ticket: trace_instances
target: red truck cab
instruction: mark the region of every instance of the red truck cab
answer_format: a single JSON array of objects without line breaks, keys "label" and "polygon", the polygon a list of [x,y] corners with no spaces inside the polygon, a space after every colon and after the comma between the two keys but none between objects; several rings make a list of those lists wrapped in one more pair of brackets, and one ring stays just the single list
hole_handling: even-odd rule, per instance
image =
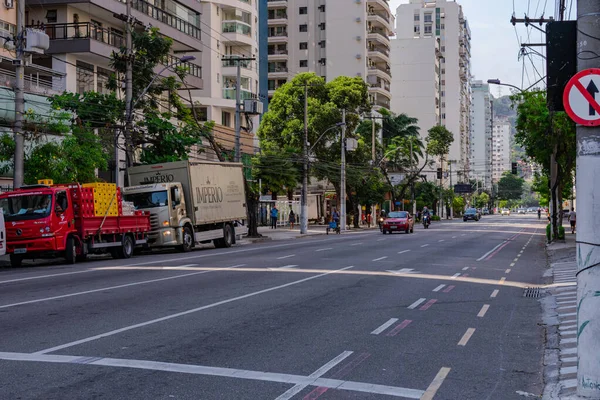
[{"label": "red truck cab", "polygon": [[133,247],[146,244],[146,234],[150,229],[149,215],[140,214],[133,216],[97,216],[83,215],[81,200],[82,189],[79,184],[71,185],[30,185],[0,195],[0,206],[3,211],[6,228],[7,252],[10,256],[12,266],[19,267],[24,258],[46,258],[60,256],[65,257],[69,263],[85,260],[88,254],[109,251],[114,257],[127,258],[133,254]]}]

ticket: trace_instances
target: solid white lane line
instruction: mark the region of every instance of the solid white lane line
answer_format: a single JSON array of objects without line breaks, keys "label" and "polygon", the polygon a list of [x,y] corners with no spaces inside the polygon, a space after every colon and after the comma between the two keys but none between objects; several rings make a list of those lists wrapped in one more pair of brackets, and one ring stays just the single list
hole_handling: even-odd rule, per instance
[{"label": "solid white lane line", "polygon": [[373,331],[372,330],[371,334],[376,335],[378,335],[384,331],[396,322],[399,320],[396,318],[391,318],[386,322]]},{"label": "solid white lane line", "polygon": [[451,278],[451,279],[455,279],[461,275],[460,273],[458,273],[454,274]]},{"label": "solid white lane line", "polygon": [[446,367],[442,367],[439,371],[432,382],[426,390],[420,400],[433,400],[437,392],[441,386],[451,369]]},{"label": "solid white lane line", "polygon": [[[295,256],[295,254],[290,254],[292,255],[281,256],[283,257],[277,257],[277,260],[280,260],[290,258]],[[317,251],[319,251],[318,249]]]},{"label": "solid white lane line", "polygon": [[353,268],[355,266],[351,266],[335,270],[294,281],[284,284],[253,292],[192,309],[177,313],[168,315],[162,317],[110,331],[57,346],[35,352],[34,354],[44,354],[53,352],[78,345],[114,335],[131,330],[172,319],[216,307],[263,294],[293,286],[309,281],[330,275],[335,273]]},{"label": "solid white lane line", "polygon": [[290,384],[297,384],[341,390],[346,390],[378,395],[388,395],[402,398],[419,399],[423,396],[424,391],[415,389],[333,379],[323,378],[312,378],[308,376],[218,367],[150,361],[144,360],[73,356],[63,355],[54,355],[19,353],[1,352],[0,357],[3,360],[75,364],[138,369],[150,371],[157,371],[232,378]]},{"label": "solid white lane line", "polygon": [[167,277],[148,280],[113,286],[67,294],[32,300],[9,304],[4,305],[0,305],[0,309],[3,309],[23,305],[31,304],[48,301],[88,294],[105,291],[146,284],[169,280],[182,278],[201,274],[211,272],[228,270],[236,266],[231,267],[222,268],[209,271],[194,272],[190,273]]},{"label": "solid white lane line", "polygon": [[296,267],[299,265],[287,265],[283,266],[277,268],[279,269],[287,269]]},{"label": "solid white lane line", "polygon": [[425,298],[421,298],[419,299],[407,307],[409,309],[415,309],[417,307],[427,299]]},{"label": "solid white lane line", "polygon": [[458,343],[459,346],[466,346],[469,340],[472,336],[475,331],[475,328],[468,328],[467,330],[461,339]]},{"label": "solid white lane line", "polygon": [[478,312],[477,317],[481,317],[480,318],[484,317],[488,310],[490,306],[489,304],[484,304],[481,309],[479,313]]},{"label": "solid white lane line", "polygon": [[429,246],[429,244],[424,244],[420,246],[422,247],[421,248]]},{"label": "solid white lane line", "polygon": [[404,250],[397,253],[398,254],[402,254],[410,251],[412,250]]},{"label": "solid white lane line", "polygon": [[[345,351],[339,355],[311,374],[310,373],[309,378],[319,378],[338,364],[348,357],[354,353],[351,351]],[[297,384],[291,388],[281,395],[274,400],[288,400],[301,391],[306,388],[310,384]]]},{"label": "solid white lane line", "polygon": [[497,288],[496,290],[494,290],[490,296],[491,298],[495,298],[498,295],[499,291]]},{"label": "solid white lane line", "polygon": [[437,292],[446,286],[445,284],[442,284],[433,289],[433,292]]},{"label": "solid white lane line", "polygon": [[18,282],[39,279],[48,278],[60,276],[70,275],[83,273],[94,272],[98,270],[92,269],[87,269],[87,270],[62,273],[35,276],[23,278],[18,278],[2,281],[0,281],[0,284]]},{"label": "solid white lane line", "polygon": [[492,249],[476,260],[476,261],[480,261],[484,259],[494,252],[498,248],[506,243],[506,241],[504,241],[496,246]]},{"label": "solid white lane line", "polygon": [[161,269],[166,270],[171,270],[176,269],[178,270],[182,268],[193,267],[198,266],[198,264],[185,264],[187,265],[173,266],[166,266]]},{"label": "solid white lane line", "polygon": [[380,261],[385,259],[389,257],[386,256],[382,256],[384,257],[380,257],[372,260],[373,261]]}]

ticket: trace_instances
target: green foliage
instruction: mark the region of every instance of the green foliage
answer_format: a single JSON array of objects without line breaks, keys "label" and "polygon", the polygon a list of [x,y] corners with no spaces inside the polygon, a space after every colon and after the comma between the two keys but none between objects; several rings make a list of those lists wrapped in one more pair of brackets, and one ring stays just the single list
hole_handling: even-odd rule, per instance
[{"label": "green foliage", "polygon": [[441,221],[441,220],[440,216],[436,215],[434,215],[431,217],[431,221]]},{"label": "green foliage", "polygon": [[462,197],[456,196],[458,197],[454,197],[452,203],[453,210],[456,212],[462,212],[465,208],[465,199]]},{"label": "green foliage", "polygon": [[498,183],[498,198],[504,200],[516,200],[521,198],[523,191],[523,186],[524,180],[512,174],[508,171],[506,171],[501,178]]},{"label": "green foliage", "polygon": [[450,147],[454,140],[453,134],[445,126],[437,125],[428,130],[427,145],[427,153],[432,156],[442,157],[449,153]]},{"label": "green foliage", "polygon": [[552,229],[551,224],[547,224],[546,229],[546,233],[547,241],[550,242],[551,240],[551,235]]},{"label": "green foliage", "polygon": [[559,225],[558,230],[558,239],[563,240],[565,239],[565,230],[563,226],[561,225]]},{"label": "green foliage", "polygon": [[425,206],[433,210],[435,204],[439,199],[439,191],[436,185],[430,182],[419,182],[415,184],[415,198],[417,201],[417,207],[420,211]]},{"label": "green foliage", "polygon": [[488,206],[490,200],[490,196],[487,193],[483,192],[478,195],[473,197],[473,201],[475,205],[475,207],[480,208],[484,208]]},{"label": "green foliage", "polygon": [[256,180],[261,179],[263,193],[271,192],[276,195],[295,188],[301,179],[301,160],[298,154],[291,148],[287,148],[277,151],[273,149],[263,151],[260,155],[253,157],[253,175]]}]

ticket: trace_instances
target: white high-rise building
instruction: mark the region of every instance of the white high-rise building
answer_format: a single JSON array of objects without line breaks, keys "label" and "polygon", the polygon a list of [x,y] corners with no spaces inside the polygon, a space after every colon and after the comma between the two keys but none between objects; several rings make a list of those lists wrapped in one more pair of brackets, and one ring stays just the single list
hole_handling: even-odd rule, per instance
[{"label": "white high-rise building", "polygon": [[505,171],[510,171],[511,167],[511,149],[510,145],[511,135],[511,123],[505,118],[495,118],[493,125],[493,142],[492,165],[492,178],[494,183],[497,183],[500,179]]},{"label": "white high-rise building", "polygon": [[390,36],[393,32],[394,18],[390,11],[387,0],[350,1],[341,0],[268,0],[268,80],[269,98],[276,89],[297,74],[304,72],[314,72],[329,81],[339,76],[362,77],[370,84],[370,99],[376,109],[381,107],[390,108],[391,95],[390,90],[391,77],[390,70]]},{"label": "white high-rise building", "polygon": [[482,181],[485,189],[491,189],[492,181],[492,128],[493,124],[492,107],[492,99],[490,94],[489,85],[480,81],[472,81],[471,133],[470,154],[470,167],[471,177]]},{"label": "white high-rise building", "polygon": [[[426,136],[429,129],[436,124],[443,125],[454,134],[454,141],[450,149],[448,159],[453,161],[452,175],[451,179],[452,183],[467,182],[469,178],[471,89],[470,84],[470,30],[461,6],[454,1],[444,0],[410,0],[409,4],[402,4],[397,9],[396,17],[397,21],[396,38],[392,40],[392,111],[396,113],[405,113],[418,119],[422,135]],[[448,171],[447,164],[443,170]],[[449,185],[450,179],[444,183]]]}]

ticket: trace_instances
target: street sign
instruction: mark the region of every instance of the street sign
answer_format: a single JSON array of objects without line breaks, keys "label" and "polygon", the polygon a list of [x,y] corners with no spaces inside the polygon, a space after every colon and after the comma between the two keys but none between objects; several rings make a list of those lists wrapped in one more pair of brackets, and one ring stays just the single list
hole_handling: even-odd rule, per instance
[{"label": "street sign", "polygon": [[455,185],[454,186],[454,193],[471,193],[473,190],[472,185],[468,184],[457,184]]},{"label": "street sign", "polygon": [[587,126],[596,126],[600,125],[600,104],[595,96],[599,93],[600,81],[600,69],[596,68],[584,70],[579,72],[570,79],[565,88],[563,95],[563,101],[565,110],[574,122]]}]

